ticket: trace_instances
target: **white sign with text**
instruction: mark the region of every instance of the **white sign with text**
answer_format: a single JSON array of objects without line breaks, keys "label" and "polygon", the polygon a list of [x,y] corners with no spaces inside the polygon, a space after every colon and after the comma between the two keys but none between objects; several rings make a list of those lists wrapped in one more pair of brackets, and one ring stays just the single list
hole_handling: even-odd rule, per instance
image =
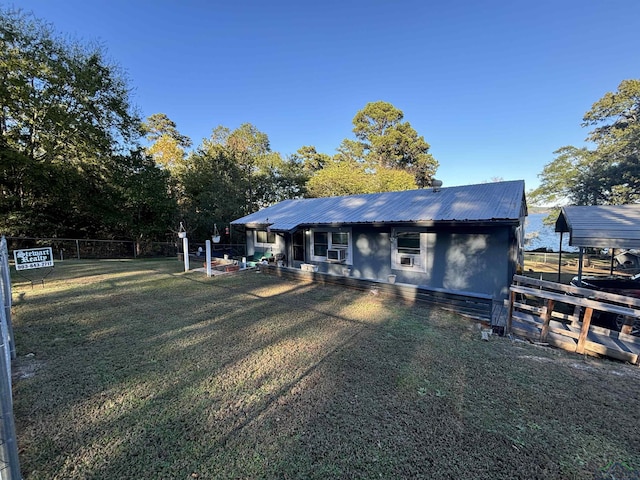
[{"label": "white sign with text", "polygon": [[41,247],[43,248],[38,248],[19,250],[14,250],[15,267],[17,271],[24,270],[41,268],[54,266],[52,248],[50,247]]}]

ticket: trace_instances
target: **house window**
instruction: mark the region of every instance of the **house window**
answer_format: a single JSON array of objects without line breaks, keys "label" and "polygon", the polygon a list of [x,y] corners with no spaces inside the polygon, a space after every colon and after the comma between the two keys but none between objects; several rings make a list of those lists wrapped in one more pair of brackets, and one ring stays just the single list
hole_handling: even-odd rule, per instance
[{"label": "house window", "polygon": [[[327,261],[334,262],[341,257],[340,263],[345,262],[350,263],[349,259],[351,255],[351,232],[349,228],[347,231],[313,230],[311,237],[312,242],[311,251],[311,260],[316,261]],[[336,249],[343,250],[343,252],[336,252]]]},{"label": "house window", "polygon": [[328,232],[314,232],[313,237],[313,241],[314,243],[313,248],[314,256],[319,257],[326,257],[329,246],[329,239]]},{"label": "house window", "polygon": [[272,244],[276,243],[276,236],[274,232],[272,232],[265,230],[257,230],[256,233],[256,243],[261,244]]},{"label": "house window", "polygon": [[349,234],[346,232],[331,232],[331,244],[333,248],[340,247],[344,247],[344,248],[348,247]]},{"label": "house window", "polygon": [[420,232],[402,232],[398,233],[397,240],[397,251],[402,254],[419,255],[421,250],[420,247]]},{"label": "house window", "polygon": [[392,269],[412,271],[426,271],[427,233],[416,231],[392,231],[392,240],[391,257]]}]

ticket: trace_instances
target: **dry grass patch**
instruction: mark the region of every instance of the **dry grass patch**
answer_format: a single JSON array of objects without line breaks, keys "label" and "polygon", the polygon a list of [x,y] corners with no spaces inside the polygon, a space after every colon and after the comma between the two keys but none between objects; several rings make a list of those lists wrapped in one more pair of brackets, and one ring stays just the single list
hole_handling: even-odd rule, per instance
[{"label": "dry grass patch", "polygon": [[637,478],[640,467],[639,413],[640,371],[637,367],[580,357],[494,337],[488,342],[481,341],[479,331],[466,319],[421,305],[409,305],[357,291],[289,281],[254,273],[208,279],[197,273],[182,274],[177,261],[59,263],[45,288],[17,285],[14,318],[20,368],[31,373],[15,381],[15,407],[23,475],[28,479],[97,478],[487,478]]}]

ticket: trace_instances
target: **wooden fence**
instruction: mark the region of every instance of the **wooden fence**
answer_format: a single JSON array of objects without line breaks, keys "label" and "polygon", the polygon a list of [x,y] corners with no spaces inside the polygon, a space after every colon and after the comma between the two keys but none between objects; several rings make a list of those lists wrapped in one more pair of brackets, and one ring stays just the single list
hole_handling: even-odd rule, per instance
[{"label": "wooden fence", "polygon": [[[640,299],[531,278],[524,276],[514,276],[514,283],[510,288],[509,309],[506,330],[580,354],[602,355],[636,364],[638,363],[640,352],[640,338],[630,334],[634,323],[640,321]],[[622,325],[620,331],[592,324],[606,319],[608,324],[617,322]]]}]

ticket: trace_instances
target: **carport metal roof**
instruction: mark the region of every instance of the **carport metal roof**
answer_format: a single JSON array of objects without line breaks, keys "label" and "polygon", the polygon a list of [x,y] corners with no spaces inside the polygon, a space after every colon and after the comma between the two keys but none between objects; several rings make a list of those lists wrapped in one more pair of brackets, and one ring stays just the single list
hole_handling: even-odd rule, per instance
[{"label": "carport metal roof", "polygon": [[578,279],[582,278],[584,247],[610,248],[612,253],[611,273],[613,273],[613,257],[614,249],[640,249],[640,204],[631,204],[629,205],[586,206],[572,206],[562,207],[561,212],[556,222],[555,231],[560,233],[560,248],[558,272],[558,282],[560,281],[562,250],[562,235],[567,232],[570,234],[569,245],[579,247],[579,256]]},{"label": "carport metal roof", "polygon": [[555,232],[570,233],[569,245],[580,247],[616,248],[633,249],[640,249],[640,204],[632,204],[630,205],[583,206],[571,206],[563,207],[556,223]]}]

